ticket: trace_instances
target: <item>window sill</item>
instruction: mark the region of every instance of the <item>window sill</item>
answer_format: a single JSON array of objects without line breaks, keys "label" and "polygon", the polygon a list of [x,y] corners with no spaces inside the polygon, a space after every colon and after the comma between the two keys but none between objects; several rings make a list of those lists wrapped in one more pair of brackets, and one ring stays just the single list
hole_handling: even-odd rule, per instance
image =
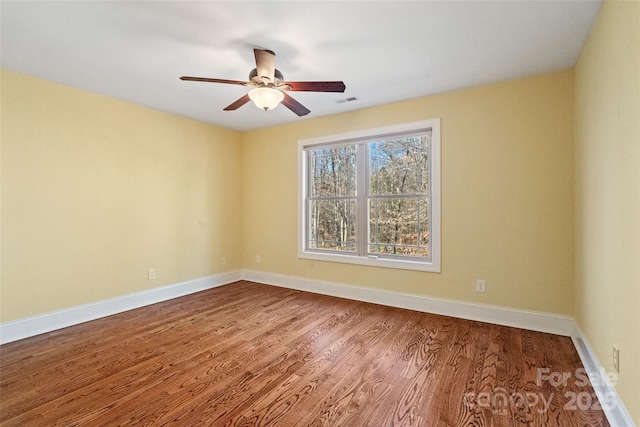
[{"label": "window sill", "polygon": [[364,257],[356,255],[340,254],[335,254],[322,252],[308,251],[300,251],[297,258],[329,262],[343,263],[368,266],[377,267],[429,272],[440,273],[440,265],[439,260],[425,261],[415,261],[403,259],[396,259],[369,257]]}]

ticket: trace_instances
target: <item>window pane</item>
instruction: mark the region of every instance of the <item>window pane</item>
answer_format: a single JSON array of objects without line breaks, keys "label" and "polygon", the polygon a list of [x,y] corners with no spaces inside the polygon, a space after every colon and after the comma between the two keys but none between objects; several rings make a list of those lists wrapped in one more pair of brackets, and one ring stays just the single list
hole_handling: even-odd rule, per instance
[{"label": "window pane", "polygon": [[310,193],[311,197],[349,196],[355,196],[356,192],[356,145],[350,145],[348,146],[326,147],[310,151],[310,168],[311,176],[310,183],[311,189]]},{"label": "window pane", "polygon": [[371,198],[369,202],[369,215],[370,219],[369,238],[369,253],[429,257],[428,247],[429,243],[428,216],[428,199],[424,197],[411,197],[409,198]]},{"label": "window pane", "polygon": [[370,154],[370,195],[417,194],[426,194],[428,190],[429,178],[429,148],[430,132],[424,135],[373,142],[369,144]]},{"label": "window pane", "polygon": [[310,220],[309,231],[310,229],[308,247],[310,249],[329,249],[343,251],[356,251],[356,203],[355,199],[341,200],[311,200],[309,203]]}]

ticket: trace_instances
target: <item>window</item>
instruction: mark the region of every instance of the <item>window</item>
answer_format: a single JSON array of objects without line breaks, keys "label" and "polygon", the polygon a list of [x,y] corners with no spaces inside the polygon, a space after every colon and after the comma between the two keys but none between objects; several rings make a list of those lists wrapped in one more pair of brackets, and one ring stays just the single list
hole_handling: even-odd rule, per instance
[{"label": "window", "polygon": [[440,183],[439,160],[440,141],[439,118],[400,125],[305,140],[299,142],[299,257],[319,260],[439,272],[440,268]]}]

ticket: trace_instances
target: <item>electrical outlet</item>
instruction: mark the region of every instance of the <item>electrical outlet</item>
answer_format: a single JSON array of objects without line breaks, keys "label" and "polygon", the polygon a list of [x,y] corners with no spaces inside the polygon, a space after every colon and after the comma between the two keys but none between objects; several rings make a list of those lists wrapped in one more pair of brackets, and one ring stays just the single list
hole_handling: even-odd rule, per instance
[{"label": "electrical outlet", "polygon": [[155,280],[156,278],[156,269],[152,268],[151,267],[148,271],[148,280]]},{"label": "electrical outlet", "polygon": [[486,281],[482,279],[477,279],[476,284],[476,292],[483,293],[487,292],[486,291]]},{"label": "electrical outlet", "polygon": [[613,366],[616,372],[618,373],[620,372],[619,363],[619,349],[614,344],[613,349]]},{"label": "electrical outlet", "polygon": [[261,264],[261,259],[260,255],[256,255],[256,256],[255,260],[256,264]]}]

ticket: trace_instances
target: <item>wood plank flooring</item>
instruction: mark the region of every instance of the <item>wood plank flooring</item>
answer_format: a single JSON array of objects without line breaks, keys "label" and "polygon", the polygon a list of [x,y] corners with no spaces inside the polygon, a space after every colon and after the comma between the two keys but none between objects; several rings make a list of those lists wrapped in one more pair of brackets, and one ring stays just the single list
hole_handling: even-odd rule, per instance
[{"label": "wood plank flooring", "polygon": [[[128,425],[229,426],[609,426],[589,384],[582,384],[575,372],[582,367],[570,338],[381,306],[242,281],[236,283],[0,346],[0,426],[123,426]],[[564,373],[572,376],[565,382],[558,381]]]}]

